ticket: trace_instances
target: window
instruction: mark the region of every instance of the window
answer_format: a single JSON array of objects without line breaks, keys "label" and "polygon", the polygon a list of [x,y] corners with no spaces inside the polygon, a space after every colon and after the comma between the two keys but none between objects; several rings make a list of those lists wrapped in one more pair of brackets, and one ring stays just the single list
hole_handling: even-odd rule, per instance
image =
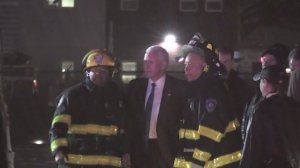
[{"label": "window", "polygon": [[75,5],[75,0],[47,0],[47,5],[50,6],[62,8],[73,8]]},{"label": "window", "polygon": [[196,0],[180,0],[179,5],[180,11],[183,12],[194,12],[198,11],[198,1]]},{"label": "window", "polygon": [[223,8],[223,0],[205,0],[205,11],[208,12],[222,12]]},{"label": "window", "polygon": [[137,11],[139,8],[139,0],[121,0],[120,5],[120,10],[123,11]]},{"label": "window", "polygon": [[137,78],[137,76],[135,75],[122,75],[122,83],[125,84],[129,83],[130,81]]},{"label": "window", "polygon": [[135,62],[123,62],[122,65],[121,69],[122,67],[122,71],[136,71],[137,63]]},{"label": "window", "polygon": [[[121,79],[122,77],[122,82],[125,84],[129,83],[129,82],[137,77],[137,75],[133,74],[132,73],[132,72],[136,73],[135,72],[137,69],[137,63],[135,62],[122,62],[121,68],[124,73],[123,72]],[[128,74],[129,73],[131,74]]]},{"label": "window", "polygon": [[64,61],[63,60],[62,65],[61,69],[62,67],[61,71],[64,72],[69,71],[73,71],[74,69],[74,62],[72,61]]}]

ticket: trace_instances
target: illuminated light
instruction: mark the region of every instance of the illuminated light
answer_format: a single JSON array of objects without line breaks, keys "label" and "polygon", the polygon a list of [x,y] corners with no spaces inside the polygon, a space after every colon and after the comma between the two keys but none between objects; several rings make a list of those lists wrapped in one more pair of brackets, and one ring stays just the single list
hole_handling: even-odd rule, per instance
[{"label": "illuminated light", "polygon": [[43,140],[34,140],[33,143],[37,145],[41,145],[45,143],[44,142]]},{"label": "illuminated light", "polygon": [[159,45],[168,51],[170,55],[175,55],[179,49],[180,45],[179,47],[179,43],[178,45],[176,41],[176,36],[172,34],[168,34],[166,37],[165,35],[164,42],[163,42]]},{"label": "illuminated light", "polygon": [[171,34],[169,34],[164,38],[166,39],[164,39],[166,43],[175,43],[176,42],[176,38],[175,35]]},{"label": "illuminated light", "polygon": [[34,87],[37,88],[38,87],[38,83],[36,79],[34,79],[33,82]]},{"label": "illuminated light", "polygon": [[62,0],[61,3],[61,5],[62,7],[71,8],[75,6],[75,4],[74,0]]},{"label": "illuminated light", "polygon": [[289,68],[287,68],[285,69],[286,73],[291,73],[291,69]]},{"label": "illuminated light", "polygon": [[65,72],[66,70],[67,69],[62,69],[62,72]]},{"label": "illuminated light", "polygon": [[178,62],[183,62],[184,61],[184,57],[180,57],[178,60]]},{"label": "illuminated light", "polygon": [[122,75],[122,82],[126,84],[128,83],[132,80],[137,78],[137,76],[135,75]]}]

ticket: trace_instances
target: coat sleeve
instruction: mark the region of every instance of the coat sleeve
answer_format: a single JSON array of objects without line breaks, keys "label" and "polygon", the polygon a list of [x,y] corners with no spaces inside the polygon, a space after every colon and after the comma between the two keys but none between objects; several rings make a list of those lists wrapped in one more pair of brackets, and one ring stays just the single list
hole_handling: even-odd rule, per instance
[{"label": "coat sleeve", "polygon": [[71,116],[69,112],[69,107],[68,98],[67,94],[61,94],[63,95],[59,96],[59,100],[57,104],[56,110],[55,110],[50,130],[50,137],[51,151],[54,157],[59,150],[65,154],[67,151],[68,143],[67,139],[67,135],[68,127],[70,126],[71,122]]},{"label": "coat sleeve", "polygon": [[228,113],[229,115],[229,108],[228,103],[226,103],[225,94],[222,94],[223,90],[214,90],[209,91],[209,94],[202,101],[200,114],[201,112],[203,116],[199,119],[199,123],[198,132],[201,138],[197,141],[196,148],[193,153],[193,162],[204,166],[206,162],[210,160],[214,157],[213,155],[216,151],[224,136],[226,128],[229,122]]}]

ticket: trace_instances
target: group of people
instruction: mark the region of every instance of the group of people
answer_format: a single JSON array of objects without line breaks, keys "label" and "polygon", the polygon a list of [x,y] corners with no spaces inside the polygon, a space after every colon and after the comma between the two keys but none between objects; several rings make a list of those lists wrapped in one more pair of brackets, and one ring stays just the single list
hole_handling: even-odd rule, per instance
[{"label": "group of people", "polygon": [[103,51],[96,49],[89,52],[84,56],[82,64],[85,77],[84,81],[63,91],[59,96],[50,131],[51,152],[59,168],[98,168],[121,167],[144,168],[215,168],[219,167],[230,168],[271,168],[284,167],[298,168],[300,163],[299,132],[297,128],[297,119],[299,111],[299,104],[292,98],[285,96],[286,91],[291,97],[299,87],[299,70],[295,67],[299,64],[299,49],[291,51],[290,63],[294,66],[290,81],[290,87],[286,87],[287,79],[283,67],[281,54],[285,54],[280,46],[273,46],[263,53],[262,57],[263,70],[255,76],[255,80],[260,82],[260,88],[251,99],[251,90],[246,82],[238,76],[237,72],[233,68],[233,51],[226,47],[220,48],[218,54],[213,43],[196,33],[188,43],[182,47],[176,60],[185,64],[184,70],[187,81],[178,79],[167,74],[169,55],[165,49],[159,46],[152,46],[147,49],[144,56],[144,69],[145,77],[135,79],[130,82],[125,93],[111,80],[116,71],[117,62]]}]

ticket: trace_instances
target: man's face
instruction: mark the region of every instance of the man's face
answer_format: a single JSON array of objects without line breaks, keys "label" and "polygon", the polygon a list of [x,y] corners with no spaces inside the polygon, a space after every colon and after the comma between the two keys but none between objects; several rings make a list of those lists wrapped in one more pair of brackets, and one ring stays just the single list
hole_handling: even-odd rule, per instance
[{"label": "man's face", "polygon": [[94,67],[90,69],[87,73],[87,75],[92,82],[96,85],[100,87],[105,86],[107,83],[111,78],[111,71],[108,67],[100,66],[96,66],[98,67]]},{"label": "man's face", "polygon": [[205,59],[203,57],[196,53],[189,53],[186,58],[185,61],[185,75],[187,79],[187,81],[191,82],[192,81],[196,80],[200,77],[203,72],[203,70],[206,65]]},{"label": "man's face", "polygon": [[146,53],[144,57],[144,64],[143,69],[144,67],[144,72],[148,78],[149,78],[154,81],[158,80],[160,77],[164,75],[167,67],[167,62],[161,59],[158,52],[154,51],[149,51],[151,52]]},{"label": "man's face", "polygon": [[277,65],[278,63],[276,59],[273,55],[269,54],[266,54],[262,56],[261,59],[262,68],[263,68],[273,65]]},{"label": "man's face", "polygon": [[264,97],[272,91],[272,87],[270,83],[265,79],[261,79],[260,82],[260,90],[262,94],[263,98]]},{"label": "man's face", "polygon": [[293,70],[297,68],[300,68],[300,59],[297,60],[292,58],[289,63],[290,69]]},{"label": "man's face", "polygon": [[225,66],[227,72],[228,72],[232,69],[233,65],[233,63],[232,56],[230,54],[226,53],[222,53],[220,52],[218,56],[219,58],[219,60],[222,64],[223,65]]}]

